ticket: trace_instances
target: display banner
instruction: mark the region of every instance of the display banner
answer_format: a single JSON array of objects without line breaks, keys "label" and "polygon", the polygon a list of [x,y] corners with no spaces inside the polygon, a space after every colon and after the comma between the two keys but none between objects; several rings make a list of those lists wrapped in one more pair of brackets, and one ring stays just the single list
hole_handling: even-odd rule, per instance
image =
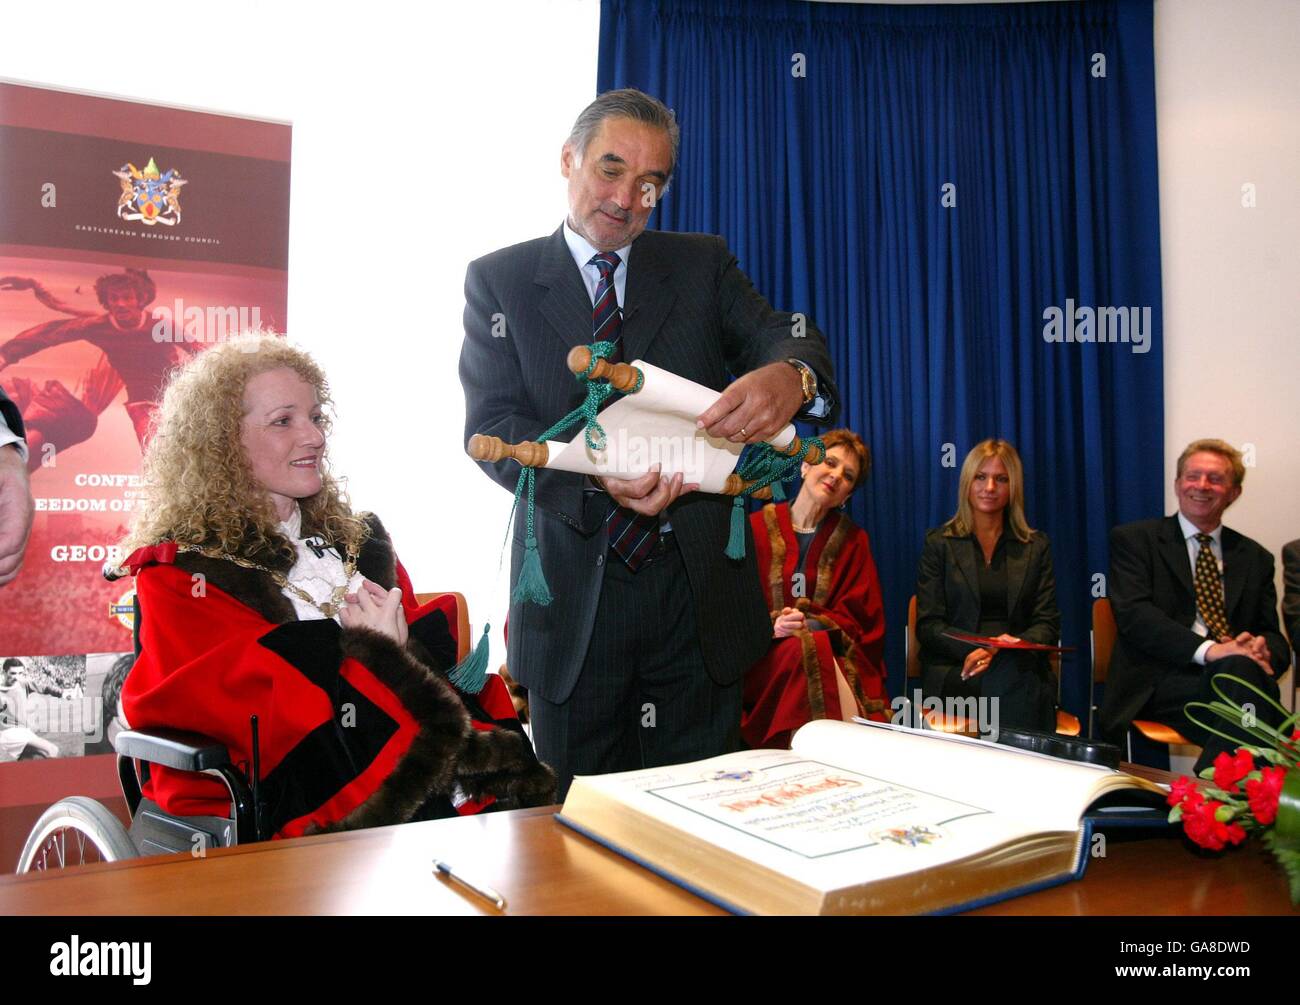
[{"label": "display banner", "polygon": [[0,596],[0,760],[103,751],[132,640],[132,579],[106,582],[101,567],[115,558],[139,493],[140,459],[164,376],[174,365],[241,330],[261,326],[286,331],[291,129],[287,124],[0,82],[0,384],[25,417],[35,518],[23,570]]}]

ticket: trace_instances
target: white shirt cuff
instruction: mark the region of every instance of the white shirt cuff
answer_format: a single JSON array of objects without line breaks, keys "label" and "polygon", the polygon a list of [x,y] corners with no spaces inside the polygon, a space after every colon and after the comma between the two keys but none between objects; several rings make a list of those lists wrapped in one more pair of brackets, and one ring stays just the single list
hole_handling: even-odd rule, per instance
[{"label": "white shirt cuff", "polygon": [[26,442],[11,431],[0,421],[0,450],[12,444],[16,447],[26,465],[29,458],[29,452]]},{"label": "white shirt cuff", "polygon": [[1202,666],[1206,665],[1206,655],[1208,651],[1215,643],[1213,639],[1208,639],[1200,645],[1193,656],[1193,661],[1197,664]]}]

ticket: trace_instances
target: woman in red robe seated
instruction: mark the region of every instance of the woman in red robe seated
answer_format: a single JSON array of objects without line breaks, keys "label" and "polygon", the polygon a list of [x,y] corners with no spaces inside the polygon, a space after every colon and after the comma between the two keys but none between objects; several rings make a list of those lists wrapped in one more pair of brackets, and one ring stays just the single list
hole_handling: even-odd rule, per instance
[{"label": "woman in red robe seated", "polygon": [[773,641],[768,654],[748,671],[745,681],[742,735],[750,747],[788,747],[792,733],[813,718],[848,719],[857,716],[886,721],[887,702],[883,656],[885,622],[877,574],[867,534],[839,509],[867,475],[871,455],[862,440],[848,429],[837,429],[821,437],[828,450],[822,464],[802,464],[803,483],[793,503],[770,504],[751,516],[760,581],[773,618]]},{"label": "woman in red robe seated", "polygon": [[[166,727],[203,733],[225,745],[234,764],[252,765],[250,716],[258,715],[263,831],[281,837],[447,816],[486,808],[546,804],[553,797],[554,775],[538,763],[497,678],[460,670],[449,678],[456,651],[453,625],[437,602],[419,607],[386,533],[374,515],[353,513],[329,469],[325,449],[330,399],[324,375],[308,355],[271,334],[254,334],[208,349],[172,374],[144,460],[146,491],[125,544],[125,568],[135,574],[141,614],[140,653],[122,688],[121,711],[131,728]],[[144,793],[173,815],[225,815],[230,808],[223,784],[207,776],[153,766]]]}]

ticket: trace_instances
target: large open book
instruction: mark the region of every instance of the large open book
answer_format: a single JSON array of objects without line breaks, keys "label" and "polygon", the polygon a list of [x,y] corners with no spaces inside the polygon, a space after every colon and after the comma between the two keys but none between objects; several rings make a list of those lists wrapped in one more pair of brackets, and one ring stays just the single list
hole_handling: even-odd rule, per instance
[{"label": "large open book", "polygon": [[563,807],[561,822],[737,913],[782,914],[924,913],[953,910],[1022,893],[1081,875],[1089,853],[1090,807],[1128,789],[1124,802],[1154,804],[1165,791],[1147,781],[1102,767],[1059,760],[982,741],[874,724],[815,721],[797,731],[790,751],[746,751],[683,765],[575,779]]}]

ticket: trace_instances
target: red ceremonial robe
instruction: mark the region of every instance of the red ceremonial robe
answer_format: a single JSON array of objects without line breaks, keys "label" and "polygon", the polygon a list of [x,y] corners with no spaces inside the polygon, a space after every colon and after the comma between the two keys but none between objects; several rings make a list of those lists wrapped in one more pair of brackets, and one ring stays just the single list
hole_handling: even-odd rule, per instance
[{"label": "red ceremonial robe", "polygon": [[[826,627],[773,641],[768,654],[746,672],[742,734],[749,747],[788,748],[793,732],[814,718],[843,719],[846,712],[881,721],[888,720],[883,649],[885,622],[878,578],[867,534],[841,512],[826,515],[811,542],[803,569],[797,569],[799,547],[787,503],[770,504],[750,516],[760,579],[774,621],[783,607],[796,607]],[[836,660],[858,704],[858,709],[842,709],[835,672]]]},{"label": "red ceremonial robe", "polygon": [[[457,787],[470,801],[460,811],[547,804],[554,796],[554,775],[537,760],[513,713],[505,686],[492,674],[478,696],[457,692],[445,677],[456,658],[455,619],[446,616],[451,597],[416,606],[410,584],[378,519],[368,517],[373,532],[358,556],[358,571],[383,587],[401,586],[411,639],[405,647],[370,629],[343,628],[333,619],[301,621],[269,574],[162,545],[138,550],[125,563],[136,575],[141,618],[140,653],[123,686],[121,705],[131,728],[166,727],[202,733],[227,746],[233,764],[251,766],[250,714],[259,716],[260,789],[268,831],[279,837],[388,824],[455,814],[450,797]],[[154,765],[144,788],[145,795],[175,815],[227,815],[230,800],[218,779]],[[286,563],[275,555],[258,555],[257,564],[287,572]]]}]

